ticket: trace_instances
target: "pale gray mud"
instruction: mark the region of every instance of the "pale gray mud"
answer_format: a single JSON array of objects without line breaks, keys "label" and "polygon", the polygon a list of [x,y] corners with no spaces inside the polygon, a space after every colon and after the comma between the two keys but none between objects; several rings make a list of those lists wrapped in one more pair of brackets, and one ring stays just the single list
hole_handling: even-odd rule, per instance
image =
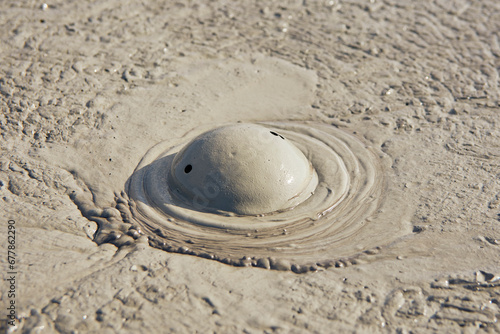
[{"label": "pale gray mud", "polygon": [[[2,286],[0,291],[1,319],[6,319],[8,305],[15,301],[15,327],[3,320],[0,328],[15,333],[130,333],[147,332],[288,333],[319,332],[419,333],[428,332],[467,333],[500,331],[500,128],[499,124],[500,6],[495,0],[475,1],[317,1],[173,2],[107,1],[2,1],[0,12],[0,185]],[[142,237],[120,248],[107,242],[99,245],[93,241],[98,224],[84,217],[70,197],[74,190],[87,199],[98,217],[113,217],[114,199],[114,192],[120,193],[147,150],[168,138],[179,138],[197,127],[237,122],[289,121],[322,123],[352,134],[388,162],[386,178],[391,191],[397,191],[410,208],[409,219],[405,210],[391,212],[397,221],[410,225],[409,232],[365,259],[303,274],[232,266],[189,255],[175,254],[151,247]],[[16,227],[15,264],[9,266],[7,231],[13,220]],[[10,296],[7,280],[15,270],[15,297]]]}]

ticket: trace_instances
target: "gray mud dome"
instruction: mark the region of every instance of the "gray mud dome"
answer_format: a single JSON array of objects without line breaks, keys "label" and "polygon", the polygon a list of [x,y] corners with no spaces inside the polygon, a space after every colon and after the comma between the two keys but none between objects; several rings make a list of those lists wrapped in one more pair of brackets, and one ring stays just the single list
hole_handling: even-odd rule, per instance
[{"label": "gray mud dome", "polygon": [[[103,1],[95,2],[61,1],[57,2],[3,1],[0,12],[0,189],[2,282],[9,278],[7,230],[14,220],[16,228],[15,297],[9,296],[9,287],[2,283],[0,295],[0,319],[6,319],[8,304],[16,302],[15,327],[2,320],[0,327],[10,332],[37,333],[237,332],[254,333],[350,332],[391,333],[428,332],[498,332],[500,312],[500,78],[500,5],[495,1],[250,1],[231,3]],[[149,149],[161,142],[191,134],[196,129],[236,123],[280,122],[313,123],[350,134],[366,146],[384,165],[386,185],[405,205],[390,208],[390,226],[406,231],[400,237],[351,261],[338,261],[338,266],[312,267],[313,271],[298,275],[292,272],[239,267],[150,247],[145,236],[121,229],[124,218],[117,207],[127,182]],[[95,243],[103,226],[123,232],[106,241]]]}]

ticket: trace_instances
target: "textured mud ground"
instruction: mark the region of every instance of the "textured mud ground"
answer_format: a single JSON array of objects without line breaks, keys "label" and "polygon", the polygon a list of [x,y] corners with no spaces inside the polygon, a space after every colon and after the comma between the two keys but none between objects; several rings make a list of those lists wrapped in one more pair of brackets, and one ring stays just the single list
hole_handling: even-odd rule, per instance
[{"label": "textured mud ground", "polygon": [[[2,1],[0,9],[0,117],[1,137],[0,187],[3,236],[10,218],[17,223],[18,276],[17,299],[18,331],[27,333],[114,332],[329,332],[499,332],[500,307],[500,132],[499,128],[500,6],[496,1],[249,1],[239,4],[223,1],[150,3],[126,1],[74,2]],[[368,144],[379,148],[393,159],[393,184],[413,206],[412,233],[385,252],[351,266],[301,275],[251,268],[236,268],[194,257],[164,252],[142,244],[118,250],[108,243],[98,247],[91,239],[97,226],[83,217],[67,193],[75,188],[87,189],[98,206],[112,205],[114,191],[120,191],[146,149],[167,136],[179,136],[196,126],[223,121],[314,120],[355,132]],[[248,89],[252,66],[266,69],[270,75]],[[2,239],[2,279],[6,274],[6,238]],[[6,285],[1,284],[2,311],[7,302]]]}]

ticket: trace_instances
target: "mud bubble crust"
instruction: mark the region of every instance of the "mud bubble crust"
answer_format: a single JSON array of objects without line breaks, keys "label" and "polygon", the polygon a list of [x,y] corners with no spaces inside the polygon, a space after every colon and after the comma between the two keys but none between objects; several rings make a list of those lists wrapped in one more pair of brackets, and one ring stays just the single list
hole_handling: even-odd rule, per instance
[{"label": "mud bubble crust", "polygon": [[[401,222],[394,213],[399,205],[397,197],[389,192],[384,175],[384,159],[352,135],[334,127],[322,124],[290,123],[231,124],[208,132],[204,129],[191,131],[184,137],[161,142],[148,151],[128,181],[125,192],[128,206],[125,211],[121,205],[122,216],[141,233],[148,236],[150,245],[167,251],[195,255],[238,266],[251,266],[299,272],[314,270],[318,267],[341,266],[354,263],[369,254],[376,254],[386,245],[402,234]],[[213,149],[221,144],[221,150]]]}]

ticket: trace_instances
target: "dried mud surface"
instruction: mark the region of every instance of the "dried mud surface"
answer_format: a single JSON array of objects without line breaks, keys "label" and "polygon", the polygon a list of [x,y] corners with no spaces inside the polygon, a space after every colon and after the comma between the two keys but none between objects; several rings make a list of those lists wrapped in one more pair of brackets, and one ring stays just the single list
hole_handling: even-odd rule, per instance
[{"label": "dried mud surface", "polygon": [[[96,2],[58,1],[47,3],[28,1],[3,1],[0,13],[0,183],[1,236],[6,234],[8,219],[16,220],[18,261],[18,327],[0,327],[23,333],[95,333],[180,332],[254,333],[349,332],[392,333],[446,332],[451,333],[498,333],[500,312],[500,80],[500,5],[494,1],[249,1],[239,4],[223,1],[150,3],[112,0]],[[201,125],[251,121],[317,121],[346,130],[391,160],[390,186],[411,206],[411,233],[385,250],[340,268],[330,268],[304,274],[238,267],[152,248],[142,239],[120,248],[108,243],[98,245],[92,241],[98,224],[84,217],[69,195],[77,191],[98,209],[114,206],[114,192],[120,192],[147,149],[166,138],[179,137]],[[6,240],[1,241],[2,280],[6,278]],[[3,282],[0,299],[3,306],[8,299]]]}]

